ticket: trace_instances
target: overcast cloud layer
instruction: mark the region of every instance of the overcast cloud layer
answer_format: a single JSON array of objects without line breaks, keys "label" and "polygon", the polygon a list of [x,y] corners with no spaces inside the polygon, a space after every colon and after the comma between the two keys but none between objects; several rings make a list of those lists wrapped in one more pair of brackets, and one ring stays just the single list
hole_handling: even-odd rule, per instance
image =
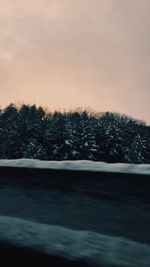
[{"label": "overcast cloud layer", "polygon": [[137,118],[145,120],[150,123],[149,115],[150,111],[149,105],[150,93],[149,87],[150,83],[150,0],[29,0],[0,0],[0,82],[1,104],[5,105],[11,102],[15,102],[19,101],[27,103],[33,103],[46,106],[50,109],[60,108],[83,107],[90,107],[100,111],[115,111],[127,114]]}]

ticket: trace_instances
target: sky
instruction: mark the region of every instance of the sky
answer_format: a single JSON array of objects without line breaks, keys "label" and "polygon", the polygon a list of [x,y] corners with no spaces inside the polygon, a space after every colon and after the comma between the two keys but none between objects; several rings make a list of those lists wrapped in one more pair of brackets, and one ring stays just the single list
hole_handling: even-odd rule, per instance
[{"label": "sky", "polygon": [[150,95],[150,12],[150,0],[29,0],[0,0],[0,93],[1,99],[0,104],[2,107],[11,103],[21,103],[42,105],[46,107],[50,110],[59,109],[73,109],[79,107],[85,108],[89,107],[97,111],[109,111],[122,113],[145,121],[150,125],[150,107],[149,103]]}]

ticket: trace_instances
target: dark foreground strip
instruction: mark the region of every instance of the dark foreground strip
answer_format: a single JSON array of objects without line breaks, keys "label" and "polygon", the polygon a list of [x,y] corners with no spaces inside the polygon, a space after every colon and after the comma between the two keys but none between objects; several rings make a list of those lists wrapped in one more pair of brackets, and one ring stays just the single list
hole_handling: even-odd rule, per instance
[{"label": "dark foreground strip", "polygon": [[57,256],[50,256],[44,253],[38,252],[30,248],[18,247],[5,242],[0,242],[0,255],[1,267],[13,266],[18,267],[64,267],[90,267],[91,265],[83,263],[84,262],[78,261],[68,260],[62,257]]}]

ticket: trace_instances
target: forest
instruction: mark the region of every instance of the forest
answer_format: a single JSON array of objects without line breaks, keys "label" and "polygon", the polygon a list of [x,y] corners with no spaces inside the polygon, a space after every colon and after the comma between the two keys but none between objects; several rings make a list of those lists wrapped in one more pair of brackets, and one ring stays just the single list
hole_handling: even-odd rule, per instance
[{"label": "forest", "polygon": [[108,112],[97,113],[89,110],[79,109],[71,111],[66,111],[62,112],[58,111],[52,112],[45,111],[44,108],[33,105],[26,105],[24,104],[18,107],[14,104],[11,104],[0,110],[0,159],[7,159],[30,158],[44,160],[84,160],[101,161],[113,163],[117,162],[128,163],[135,163],[139,164],[144,163],[150,163],[150,126],[146,125],[146,123],[121,114]]}]

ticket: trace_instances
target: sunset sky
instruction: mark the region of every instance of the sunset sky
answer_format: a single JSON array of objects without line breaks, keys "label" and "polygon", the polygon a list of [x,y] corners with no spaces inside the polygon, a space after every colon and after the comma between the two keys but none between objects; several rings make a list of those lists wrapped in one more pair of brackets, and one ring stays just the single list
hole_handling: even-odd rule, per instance
[{"label": "sunset sky", "polygon": [[0,88],[1,106],[14,102],[37,103],[35,104],[45,106],[52,110],[59,108],[91,107],[97,111],[113,111],[127,114],[146,121],[150,125],[150,21],[150,0],[29,0],[0,0]]}]

